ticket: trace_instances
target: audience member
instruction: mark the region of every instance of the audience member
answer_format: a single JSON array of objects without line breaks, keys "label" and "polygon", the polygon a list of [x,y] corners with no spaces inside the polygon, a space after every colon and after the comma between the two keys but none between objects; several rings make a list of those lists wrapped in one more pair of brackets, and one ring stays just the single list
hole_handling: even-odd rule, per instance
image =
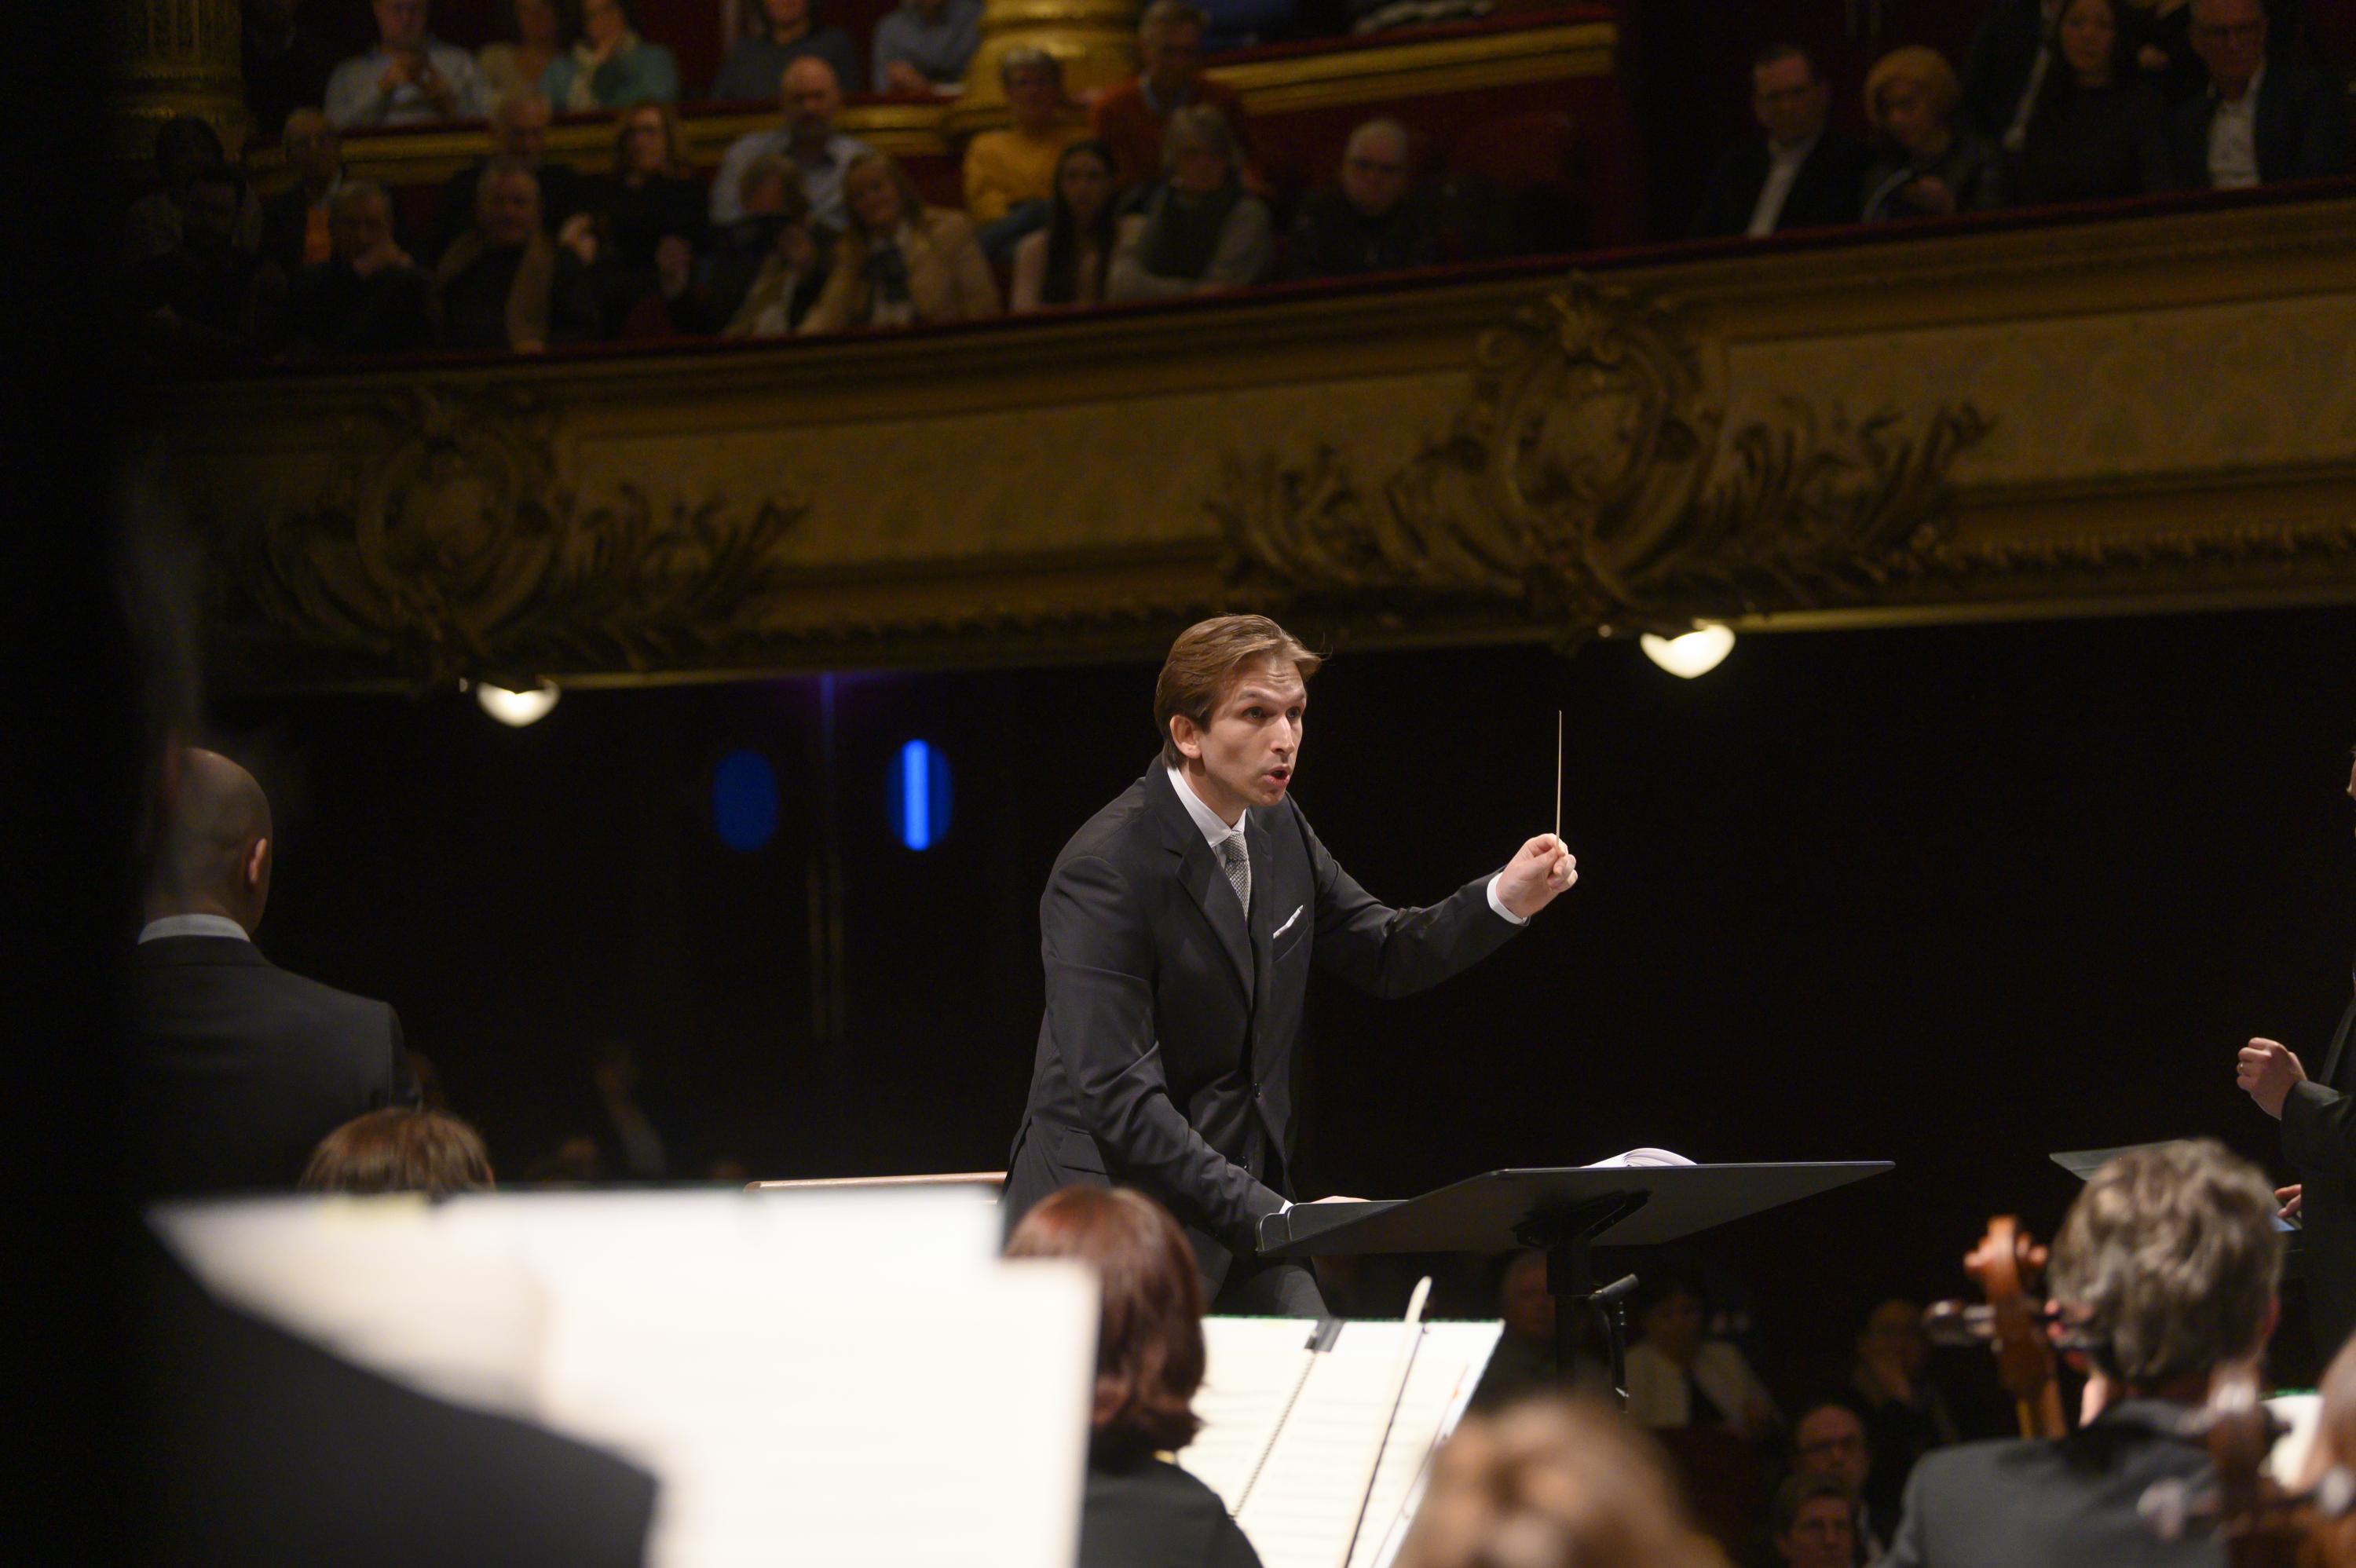
[{"label": "audience member", "polygon": [[143,352],[161,364],[202,365],[260,357],[276,350],[283,335],[288,283],[280,268],[235,243],[247,187],[241,172],[224,162],[201,169],[187,183],[177,246],[134,268],[125,285]]},{"label": "audience member", "polygon": [[331,200],[332,256],[326,263],[305,269],[295,284],[292,314],[292,353],[299,357],[346,357],[423,351],[434,346],[431,281],[394,240],[390,194],[373,182],[348,182]]},{"label": "audience member", "polygon": [[1045,225],[1064,150],[1087,135],[1086,126],[1072,115],[1066,101],[1060,63],[1048,51],[1023,44],[1008,49],[1000,59],[1001,78],[1013,123],[1008,127],[979,133],[967,147],[962,165],[965,208],[986,254],[995,261],[1011,253],[1018,241]]},{"label": "audience member", "polygon": [[1092,133],[1113,148],[1118,179],[1124,187],[1141,187],[1164,176],[1163,135],[1173,115],[1183,108],[1205,104],[1225,117],[1235,141],[1248,153],[1249,134],[1240,97],[1231,89],[1201,76],[1205,14],[1185,0],[1152,0],[1141,17],[1139,38],[1141,71],[1135,79],[1109,91],[1096,101],[1092,113]]},{"label": "audience member", "polygon": [[1861,1552],[1855,1492],[1836,1477],[1800,1471],[1788,1477],[1776,1490],[1770,1507],[1770,1532],[1777,1558],[1789,1568],[1852,1568],[1877,1561],[1878,1552]]},{"label": "audience member", "polygon": [[497,41],[481,48],[475,59],[487,102],[497,103],[519,91],[537,89],[549,67],[563,55],[568,44],[565,9],[558,0],[510,0],[509,8],[516,41]]},{"label": "audience member", "polygon": [[1755,1441],[1772,1435],[1782,1420],[1762,1384],[1733,1343],[1705,1338],[1706,1305],[1699,1281],[1689,1270],[1667,1259],[1642,1270],[1642,1285],[1633,1299],[1631,1316],[1641,1338],[1626,1355],[1627,1414],[1641,1424],[1656,1428],[1720,1426]]},{"label": "audience member", "polygon": [[782,156],[797,170],[817,220],[840,232],[848,225],[841,186],[850,164],[869,151],[864,143],[835,131],[833,123],[841,107],[841,78],[825,59],[809,57],[797,59],[785,69],[777,81],[784,124],[776,130],[751,133],[734,143],[723,156],[711,187],[710,218],[716,226],[733,223],[743,214],[737,201],[744,173],[755,159],[767,154]]},{"label": "audience member", "polygon": [[1959,86],[1960,113],[1976,129],[2008,153],[2019,152],[2027,125],[2047,78],[2059,69],[2055,37],[2062,0],[1989,0],[1966,52]]},{"label": "audience member", "polygon": [[325,102],[327,116],[338,129],[376,128],[480,118],[486,112],[488,101],[471,55],[433,37],[428,29],[430,0],[371,0],[380,41],[369,52],[338,64],[328,80]]},{"label": "audience member", "polygon": [[345,182],[339,135],[317,109],[300,109],[286,116],[280,148],[294,182],[284,190],[262,204],[261,252],[291,277],[298,276],[303,268],[323,264],[332,253],[329,210],[332,197]]},{"label": "audience member", "polygon": [[872,40],[874,91],[911,94],[957,91],[961,85],[968,64],[979,47],[982,0],[905,0],[878,21]]},{"label": "audience member", "polygon": [[816,59],[829,65],[839,93],[842,83],[855,84],[864,80],[857,49],[841,27],[816,25],[813,0],[759,0],[753,31],[731,47],[710,96],[722,101],[765,99],[776,91],[788,66],[803,59]]},{"label": "audience member", "polygon": [[244,0],[241,5],[241,76],[245,102],[256,126],[281,125],[295,109],[319,106],[324,101],[327,83],[337,60],[333,42],[312,22],[303,0]]},{"label": "audience member", "polygon": [[1267,204],[1243,188],[1243,155],[1226,118],[1210,104],[1181,108],[1171,118],[1163,148],[1166,178],[1140,215],[1124,219],[1108,280],[1107,299],[1116,303],[1177,298],[1244,287],[1258,280],[1269,262],[1271,248],[1270,219]]},{"label": "audience member", "polygon": [[2064,0],[2057,25],[2058,64],[2046,74],[2029,119],[2016,164],[2015,196],[2025,203],[2093,200],[2159,192],[2169,187],[2164,111],[2158,90],[2141,78],[2126,34],[2118,24],[2118,0]]},{"label": "audience member", "polygon": [[536,89],[526,89],[500,100],[490,116],[491,155],[451,176],[437,194],[434,223],[425,251],[428,261],[438,261],[450,244],[477,223],[477,186],[489,165],[501,161],[522,165],[531,172],[540,191],[543,227],[552,238],[585,206],[585,182],[569,164],[547,158],[546,144],[552,112],[549,100]]},{"label": "audience member", "polygon": [[1471,1402],[1474,1409],[1496,1410],[1539,1392],[1558,1389],[1572,1380],[1559,1374],[1555,1347],[1556,1305],[1547,1287],[1547,1261],[1544,1253],[1529,1249],[1508,1256],[1498,1275],[1496,1303],[1504,1330]]},{"label": "audience member", "polygon": [[687,311],[674,310],[686,330],[722,330],[730,337],[775,338],[798,331],[828,281],[827,259],[811,223],[808,201],[782,159],[767,155],[748,170],[747,218],[737,225],[738,243],[714,263],[698,298],[689,300]]},{"label": "audience member", "polygon": [[264,914],[272,877],[273,837],[268,801],[251,773],[218,752],[191,749],[179,752],[171,805],[149,878],[144,926],[125,981],[125,1016],[134,1051],[134,1095],[142,1190],[161,1193],[292,1188],[318,1140],[357,1114],[416,1101],[417,1089],[406,1068],[399,1020],[388,1005],[337,991],[271,965],[251,939]]},{"label": "audience member", "polygon": [[1105,144],[1088,137],[1066,148],[1055,167],[1053,197],[1047,227],[1026,235],[1014,250],[1010,308],[1018,314],[1055,307],[1098,304],[1104,301],[1106,280],[1118,233],[1112,156]]},{"label": "audience member", "polygon": [[570,113],[677,101],[680,92],[680,70],[669,48],[644,41],[635,28],[626,0],[582,0],[582,37],[568,52],[548,65],[539,85],[552,103]]},{"label": "audience member", "polygon": [[476,193],[476,226],[444,251],[434,272],[434,311],[439,339],[446,347],[533,353],[552,346],[590,341],[598,336],[599,322],[586,271],[572,249],[555,244],[544,231],[537,177],[530,165],[518,159],[498,158],[482,172]]},{"label": "audience member", "polygon": [[1721,1551],[1687,1519],[1673,1477],[1647,1442],[1607,1408],[1540,1398],[1494,1415],[1465,1420],[1434,1461],[1430,1482],[1396,1562],[1399,1568],[1726,1568]]},{"label": "audience member", "polygon": [[1428,193],[1416,191],[1408,132],[1400,123],[1387,118],[1365,122],[1354,131],[1345,146],[1337,188],[1317,191],[1305,201],[1291,235],[1290,271],[1298,277],[1329,277],[1433,265],[1440,259],[1440,237],[1437,207]]},{"label": "audience member", "polygon": [[[156,186],[131,203],[125,213],[123,263],[126,269],[178,249],[189,184],[200,171],[212,170],[228,162],[219,133],[206,121],[192,115],[175,116],[157,130],[153,154]],[[260,243],[261,207],[248,189],[233,231],[235,243],[251,250]]]},{"label": "audience member", "polygon": [[1101,1286],[1096,1376],[1077,1561],[1079,1568],[1258,1568],[1260,1561],[1215,1491],[1160,1455],[1184,1448],[1201,1428],[1191,1404],[1205,1375],[1204,1297],[1194,1253],[1176,1221],[1150,1199],[1131,1189],[1076,1186],[1054,1193],[1033,1208],[1015,1228],[1004,1249],[1008,1258],[1066,1258],[1094,1265]]},{"label": "audience member", "polygon": [[2051,1250],[2048,1289],[2093,1364],[2079,1429],[2059,1439],[1975,1443],[1928,1456],[1915,1467],[1888,1563],[1895,1568],[2080,1568],[2097,1563],[2219,1563],[2225,1559],[2221,1542],[2199,1530],[2172,1543],[2159,1541],[2137,1505],[2155,1482],[2204,1480],[2211,1469],[2202,1439],[2180,1431],[2183,1417],[2204,1403],[2217,1377],[2246,1375],[2262,1354],[2276,1317],[2282,1241],[2274,1228],[2276,1200],[2260,1172],[2211,1139],[2131,1149],[2098,1170],[2071,1206]]},{"label": "audience member", "polygon": [[657,292],[674,298],[691,282],[698,255],[707,242],[706,195],[701,184],[688,176],[685,145],[678,116],[668,103],[650,103],[628,111],[616,119],[612,174],[590,184],[586,210],[560,237],[588,262],[604,320],[621,323],[639,303]]},{"label": "audience member", "polygon": [[304,1170],[299,1186],[309,1191],[367,1195],[418,1191],[436,1198],[456,1192],[490,1190],[495,1186],[492,1168],[479,1135],[469,1124],[445,1112],[418,1108],[394,1107],[364,1114],[338,1126],[318,1144]]},{"label": "audience member", "polygon": [[1935,49],[1912,45],[1886,54],[1869,72],[1864,92],[1868,120],[1889,149],[1866,173],[1864,220],[1981,210],[2001,206],[2005,200],[2001,162],[1992,143],[1956,121],[1960,89],[1951,67]]},{"label": "audience member", "polygon": [[843,193],[851,221],[833,262],[828,283],[798,329],[804,333],[943,323],[994,316],[1001,313],[996,284],[967,219],[958,212],[926,207],[901,165],[885,155],[869,150],[851,162],[843,179]]},{"label": "audience member", "polygon": [[1957,1442],[1960,1435],[1940,1388],[1929,1376],[1931,1345],[1922,1327],[1922,1308],[1916,1302],[1890,1298],[1871,1309],[1858,1337],[1851,1386],[1865,1419],[1873,1465],[1865,1485],[1865,1499],[1872,1520],[1884,1526],[1896,1522],[1907,1477],[1923,1453]]},{"label": "audience member", "polygon": [[2347,168],[2351,133],[2346,93],[2342,85],[2294,55],[2268,53],[2269,22],[2260,0],[2191,0],[2189,39],[2209,72],[2209,87],[2179,107],[2169,127],[2175,183],[2188,188],[2236,188],[2268,182],[2332,176]]},{"label": "audience member", "polygon": [[1864,1499],[1874,1467],[1867,1426],[1858,1411],[1844,1400],[1826,1400],[1805,1410],[1793,1426],[1793,1469],[1794,1477],[1826,1480],[1842,1491],[1854,1508],[1847,1525],[1860,1561],[1869,1563],[1879,1561],[1895,1520],[1895,1508],[1877,1516]]},{"label": "audience member", "polygon": [[1693,238],[1767,233],[1855,222],[1868,159],[1867,152],[1829,125],[1831,91],[1808,53],[1794,44],[1775,44],[1760,52],[1751,70],[1753,114],[1767,136],[1727,154],[1715,169],[1688,229]]}]

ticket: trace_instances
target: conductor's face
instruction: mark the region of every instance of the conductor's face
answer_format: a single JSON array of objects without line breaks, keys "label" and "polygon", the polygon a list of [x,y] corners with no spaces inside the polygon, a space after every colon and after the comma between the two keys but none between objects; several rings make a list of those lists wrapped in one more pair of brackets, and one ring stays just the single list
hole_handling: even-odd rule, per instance
[{"label": "conductor's face", "polygon": [[1198,728],[1183,714],[1172,719],[1173,742],[1189,762],[1185,773],[1199,795],[1221,818],[1232,824],[1247,806],[1270,806],[1281,802],[1298,764],[1306,704],[1305,683],[1290,663],[1272,658],[1239,671],[1211,715],[1207,728]]}]

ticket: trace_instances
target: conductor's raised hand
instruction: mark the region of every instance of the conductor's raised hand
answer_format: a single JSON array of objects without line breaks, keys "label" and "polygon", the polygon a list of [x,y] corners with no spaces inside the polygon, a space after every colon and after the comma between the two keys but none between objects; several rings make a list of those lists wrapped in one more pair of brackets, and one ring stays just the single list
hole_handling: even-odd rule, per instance
[{"label": "conductor's raised hand", "polygon": [[1576,860],[1564,843],[1551,833],[1529,838],[1500,874],[1495,887],[1500,902],[1515,915],[1526,921],[1577,881]]},{"label": "conductor's raised hand", "polygon": [[2277,1119],[2282,1116],[2284,1104],[2293,1086],[2307,1077],[2297,1057],[2276,1040],[2254,1037],[2238,1052],[2236,1083],[2267,1115]]}]

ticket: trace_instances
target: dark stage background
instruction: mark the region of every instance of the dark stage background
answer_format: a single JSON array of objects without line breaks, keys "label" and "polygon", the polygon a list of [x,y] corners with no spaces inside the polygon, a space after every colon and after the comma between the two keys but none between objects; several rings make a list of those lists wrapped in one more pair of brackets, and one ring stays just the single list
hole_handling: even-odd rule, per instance
[{"label": "dark stage background", "polygon": [[[2072,1189],[2046,1151],[2211,1131],[2278,1169],[2272,1127],[2233,1086],[2233,1051],[2252,1032],[2318,1051],[2346,997],[2356,933],[2356,852],[2345,788],[2356,720],[2356,611],[2340,609],[1744,637],[1719,671],[1684,683],[1623,645],[1341,655],[1315,680],[1299,800],[1337,857],[1381,897],[1425,902],[1499,861],[1550,815],[1555,708],[1569,715],[1566,834],[1581,859],[1580,887],[1504,953],[1436,993],[1384,1005],[1326,986],[1312,996],[1301,1169],[1305,1191],[1401,1197],[1497,1165],[1577,1162],[1653,1143],[1706,1160],[1891,1157],[1895,1174],[1720,1233],[1699,1250],[1751,1288],[1759,1346],[1780,1394],[1840,1371],[1857,1313],[1880,1295],[1958,1290],[1957,1260],[1996,1208],[2049,1235]],[[734,1155],[764,1178],[998,1168],[1022,1105],[1040,1002],[1035,900],[1063,838],[1149,762],[1151,664],[567,694],[548,720],[519,731],[495,725],[466,698],[305,698],[217,705],[221,742],[253,765],[279,805],[278,876],[262,944],[281,964],[391,1001],[510,1174],[561,1138],[587,1096],[586,1052],[607,1038],[634,1040],[691,1161]],[[725,848],[713,827],[710,783],[720,757],[750,746],[775,763],[785,803],[775,840],[749,855]],[[922,855],[898,846],[885,803],[898,746],[914,736],[944,749],[955,779],[950,831]],[[840,883],[840,980],[814,935]]]}]

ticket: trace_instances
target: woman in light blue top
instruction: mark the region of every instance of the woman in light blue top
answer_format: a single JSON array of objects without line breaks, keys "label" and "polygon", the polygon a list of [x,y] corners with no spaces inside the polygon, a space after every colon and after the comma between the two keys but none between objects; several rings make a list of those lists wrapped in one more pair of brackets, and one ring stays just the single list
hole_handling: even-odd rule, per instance
[{"label": "woman in light blue top", "polygon": [[582,10],[583,37],[569,52],[551,61],[541,80],[541,90],[560,112],[584,112],[678,101],[680,78],[675,58],[668,48],[644,42],[634,28],[624,0],[584,0]]}]

